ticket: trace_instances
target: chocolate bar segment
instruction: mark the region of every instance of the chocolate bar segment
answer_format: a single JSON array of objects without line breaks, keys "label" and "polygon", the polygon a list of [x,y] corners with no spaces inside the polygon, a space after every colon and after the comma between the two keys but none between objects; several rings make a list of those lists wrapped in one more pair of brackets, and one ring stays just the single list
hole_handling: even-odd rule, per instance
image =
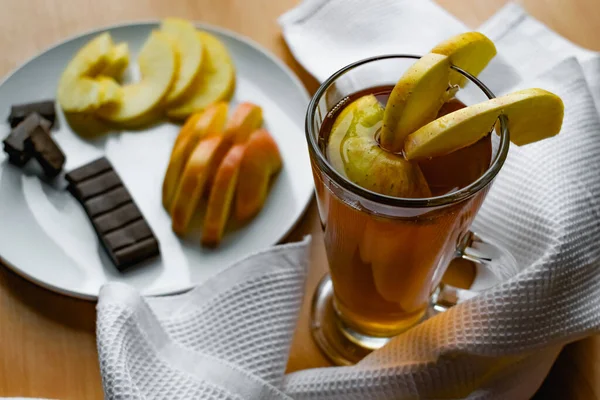
[{"label": "chocolate bar segment", "polygon": [[70,172],[66,175],[71,192],[83,206],[101,242],[117,269],[122,271],[128,267],[160,254],[159,244],[150,227],[110,163],[106,158],[101,158]]},{"label": "chocolate bar segment", "polygon": [[92,220],[99,234],[107,234],[132,222],[144,218],[135,203],[131,202],[121,207],[104,214],[101,216]]},{"label": "chocolate bar segment", "polygon": [[11,127],[14,128],[27,118],[30,114],[37,113],[48,121],[49,121],[49,129],[55,124],[56,114],[54,100],[46,100],[37,102],[15,105],[12,106],[8,121]]},{"label": "chocolate bar segment", "polygon": [[85,180],[90,179],[101,173],[108,171],[113,169],[109,161],[104,157],[103,157],[76,169],[71,171],[65,175],[66,180],[71,184],[80,183]]},{"label": "chocolate bar segment", "polygon": [[43,129],[48,130],[50,126],[50,122],[46,120],[36,113],[33,113],[12,130],[10,134],[3,140],[4,150],[9,155],[9,161],[18,166],[23,166],[28,162],[32,155],[26,148],[26,142],[29,137],[37,127],[41,126]]},{"label": "chocolate bar segment", "polygon": [[153,234],[145,220],[139,220],[108,234],[104,238],[107,247],[116,251],[117,250],[134,245],[144,239],[152,238]]},{"label": "chocolate bar segment", "polygon": [[74,195],[81,200],[86,200],[115,188],[123,186],[122,182],[118,175],[113,170],[109,170],[93,178],[83,181],[76,185],[70,184],[70,191],[75,191]]},{"label": "chocolate bar segment", "polygon": [[131,202],[131,196],[125,187],[120,186],[116,188],[100,194],[90,199],[83,202],[83,205],[88,215],[93,218],[115,209],[116,208],[125,204]]},{"label": "chocolate bar segment", "polygon": [[64,154],[58,145],[49,134],[46,128],[39,125],[34,128],[34,129],[25,142],[26,151],[32,154],[38,162],[48,177],[54,177],[60,173],[65,163],[65,156]]},{"label": "chocolate bar segment", "polygon": [[151,237],[138,242],[131,246],[128,246],[116,251],[113,256],[116,264],[121,266],[121,268],[136,264],[143,260],[159,255],[159,244],[155,237]]}]

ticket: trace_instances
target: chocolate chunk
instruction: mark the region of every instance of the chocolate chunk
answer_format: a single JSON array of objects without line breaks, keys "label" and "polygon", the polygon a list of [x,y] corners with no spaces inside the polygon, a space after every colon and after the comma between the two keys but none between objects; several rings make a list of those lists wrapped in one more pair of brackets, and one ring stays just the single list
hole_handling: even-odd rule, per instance
[{"label": "chocolate chunk", "polygon": [[93,219],[94,225],[96,226],[98,233],[105,235],[106,234],[129,223],[144,218],[135,203],[131,202],[116,209],[108,213],[106,213],[97,218]]},{"label": "chocolate chunk", "polygon": [[132,201],[129,193],[123,185],[104,193],[102,193],[82,203],[87,213],[91,217],[96,217]]},{"label": "chocolate chunk", "polygon": [[139,220],[134,222],[108,234],[104,237],[105,243],[108,248],[114,251],[121,249],[125,247],[132,246],[144,239],[153,237],[153,233],[145,220]]},{"label": "chocolate chunk", "polygon": [[66,180],[71,184],[78,183],[91,178],[102,173],[112,169],[110,162],[104,157],[103,157],[96,160],[81,167],[71,171],[65,175]]},{"label": "chocolate chunk", "polygon": [[105,250],[119,271],[123,271],[128,267],[160,254],[158,242],[148,224],[110,163],[106,158],[101,158],[70,172],[66,175],[71,192],[84,207]]},{"label": "chocolate chunk", "polygon": [[160,253],[158,241],[153,237],[145,239],[131,246],[126,247],[116,251],[113,256],[116,265],[119,270],[122,270],[127,267],[138,263],[143,260],[145,260],[159,255]]},{"label": "chocolate chunk", "polygon": [[11,128],[14,128],[27,118],[27,117],[33,113],[39,114],[49,122],[48,128],[53,126],[56,118],[56,114],[54,102],[53,100],[47,100],[43,101],[17,105],[12,105],[10,114],[8,118]]},{"label": "chocolate chunk", "polygon": [[41,166],[48,177],[54,177],[60,173],[65,163],[65,156],[64,154],[58,145],[51,137],[46,129],[40,125],[37,125],[34,129],[25,142],[26,146],[26,150],[32,154]]},{"label": "chocolate chunk", "polygon": [[79,200],[82,201],[106,192],[119,186],[123,186],[122,182],[118,175],[111,169],[100,174],[90,179],[83,180],[82,182],[75,185],[71,184],[70,189]]},{"label": "chocolate chunk", "polygon": [[32,113],[17,126],[13,129],[9,135],[3,140],[4,150],[9,156],[9,161],[18,166],[22,166],[28,162],[32,155],[26,148],[25,142],[37,127],[40,126],[46,130],[49,130],[50,122],[46,120],[36,113]]}]

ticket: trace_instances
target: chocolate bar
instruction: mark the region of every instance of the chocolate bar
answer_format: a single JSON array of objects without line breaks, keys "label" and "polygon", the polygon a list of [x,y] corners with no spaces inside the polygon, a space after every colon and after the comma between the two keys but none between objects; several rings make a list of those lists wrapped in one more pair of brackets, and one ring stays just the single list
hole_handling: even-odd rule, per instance
[{"label": "chocolate bar", "polygon": [[69,190],[83,206],[103,246],[114,264],[120,271],[160,254],[159,244],[150,227],[116,172],[106,158],[101,158],[68,173],[65,177],[69,183]]},{"label": "chocolate bar", "polygon": [[56,114],[54,100],[46,100],[37,102],[15,105],[12,106],[8,121],[11,127],[14,128],[27,118],[31,113],[36,113],[46,119],[50,124],[49,128],[53,126],[56,118]]},{"label": "chocolate bar", "polygon": [[52,178],[59,174],[62,169],[65,162],[65,156],[64,154],[58,145],[51,137],[45,127],[37,125],[25,141],[25,146],[26,152],[32,154],[41,166],[47,176]]},{"label": "chocolate bar", "polygon": [[9,155],[9,161],[18,166],[23,166],[28,162],[32,155],[26,148],[26,141],[36,128],[41,126],[44,130],[49,130],[50,126],[50,122],[46,120],[37,113],[32,113],[12,130],[10,134],[3,140],[4,150]]}]

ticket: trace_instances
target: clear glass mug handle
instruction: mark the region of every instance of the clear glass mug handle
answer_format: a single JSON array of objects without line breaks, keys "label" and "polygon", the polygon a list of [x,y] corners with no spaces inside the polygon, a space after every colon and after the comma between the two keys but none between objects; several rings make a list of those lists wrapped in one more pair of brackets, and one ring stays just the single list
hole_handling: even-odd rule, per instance
[{"label": "clear glass mug handle", "polygon": [[457,249],[456,257],[465,259],[473,262],[476,267],[476,277],[471,289],[463,289],[442,283],[432,298],[432,310],[434,314],[445,311],[449,308],[461,302],[469,299],[499,282],[507,279],[517,274],[519,270],[517,264],[516,260],[508,250],[491,239],[469,231],[462,239]]}]

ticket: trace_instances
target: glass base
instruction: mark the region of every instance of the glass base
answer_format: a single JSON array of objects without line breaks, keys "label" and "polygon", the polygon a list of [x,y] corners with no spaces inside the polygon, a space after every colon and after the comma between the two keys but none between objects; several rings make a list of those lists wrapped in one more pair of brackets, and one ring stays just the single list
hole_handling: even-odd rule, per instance
[{"label": "glass base", "polygon": [[314,339],[321,350],[334,364],[347,366],[355,364],[371,352],[384,346],[391,338],[369,336],[360,333],[345,324],[338,316],[334,307],[334,295],[332,282],[328,273],[320,282],[314,295],[311,312],[311,331]]}]

